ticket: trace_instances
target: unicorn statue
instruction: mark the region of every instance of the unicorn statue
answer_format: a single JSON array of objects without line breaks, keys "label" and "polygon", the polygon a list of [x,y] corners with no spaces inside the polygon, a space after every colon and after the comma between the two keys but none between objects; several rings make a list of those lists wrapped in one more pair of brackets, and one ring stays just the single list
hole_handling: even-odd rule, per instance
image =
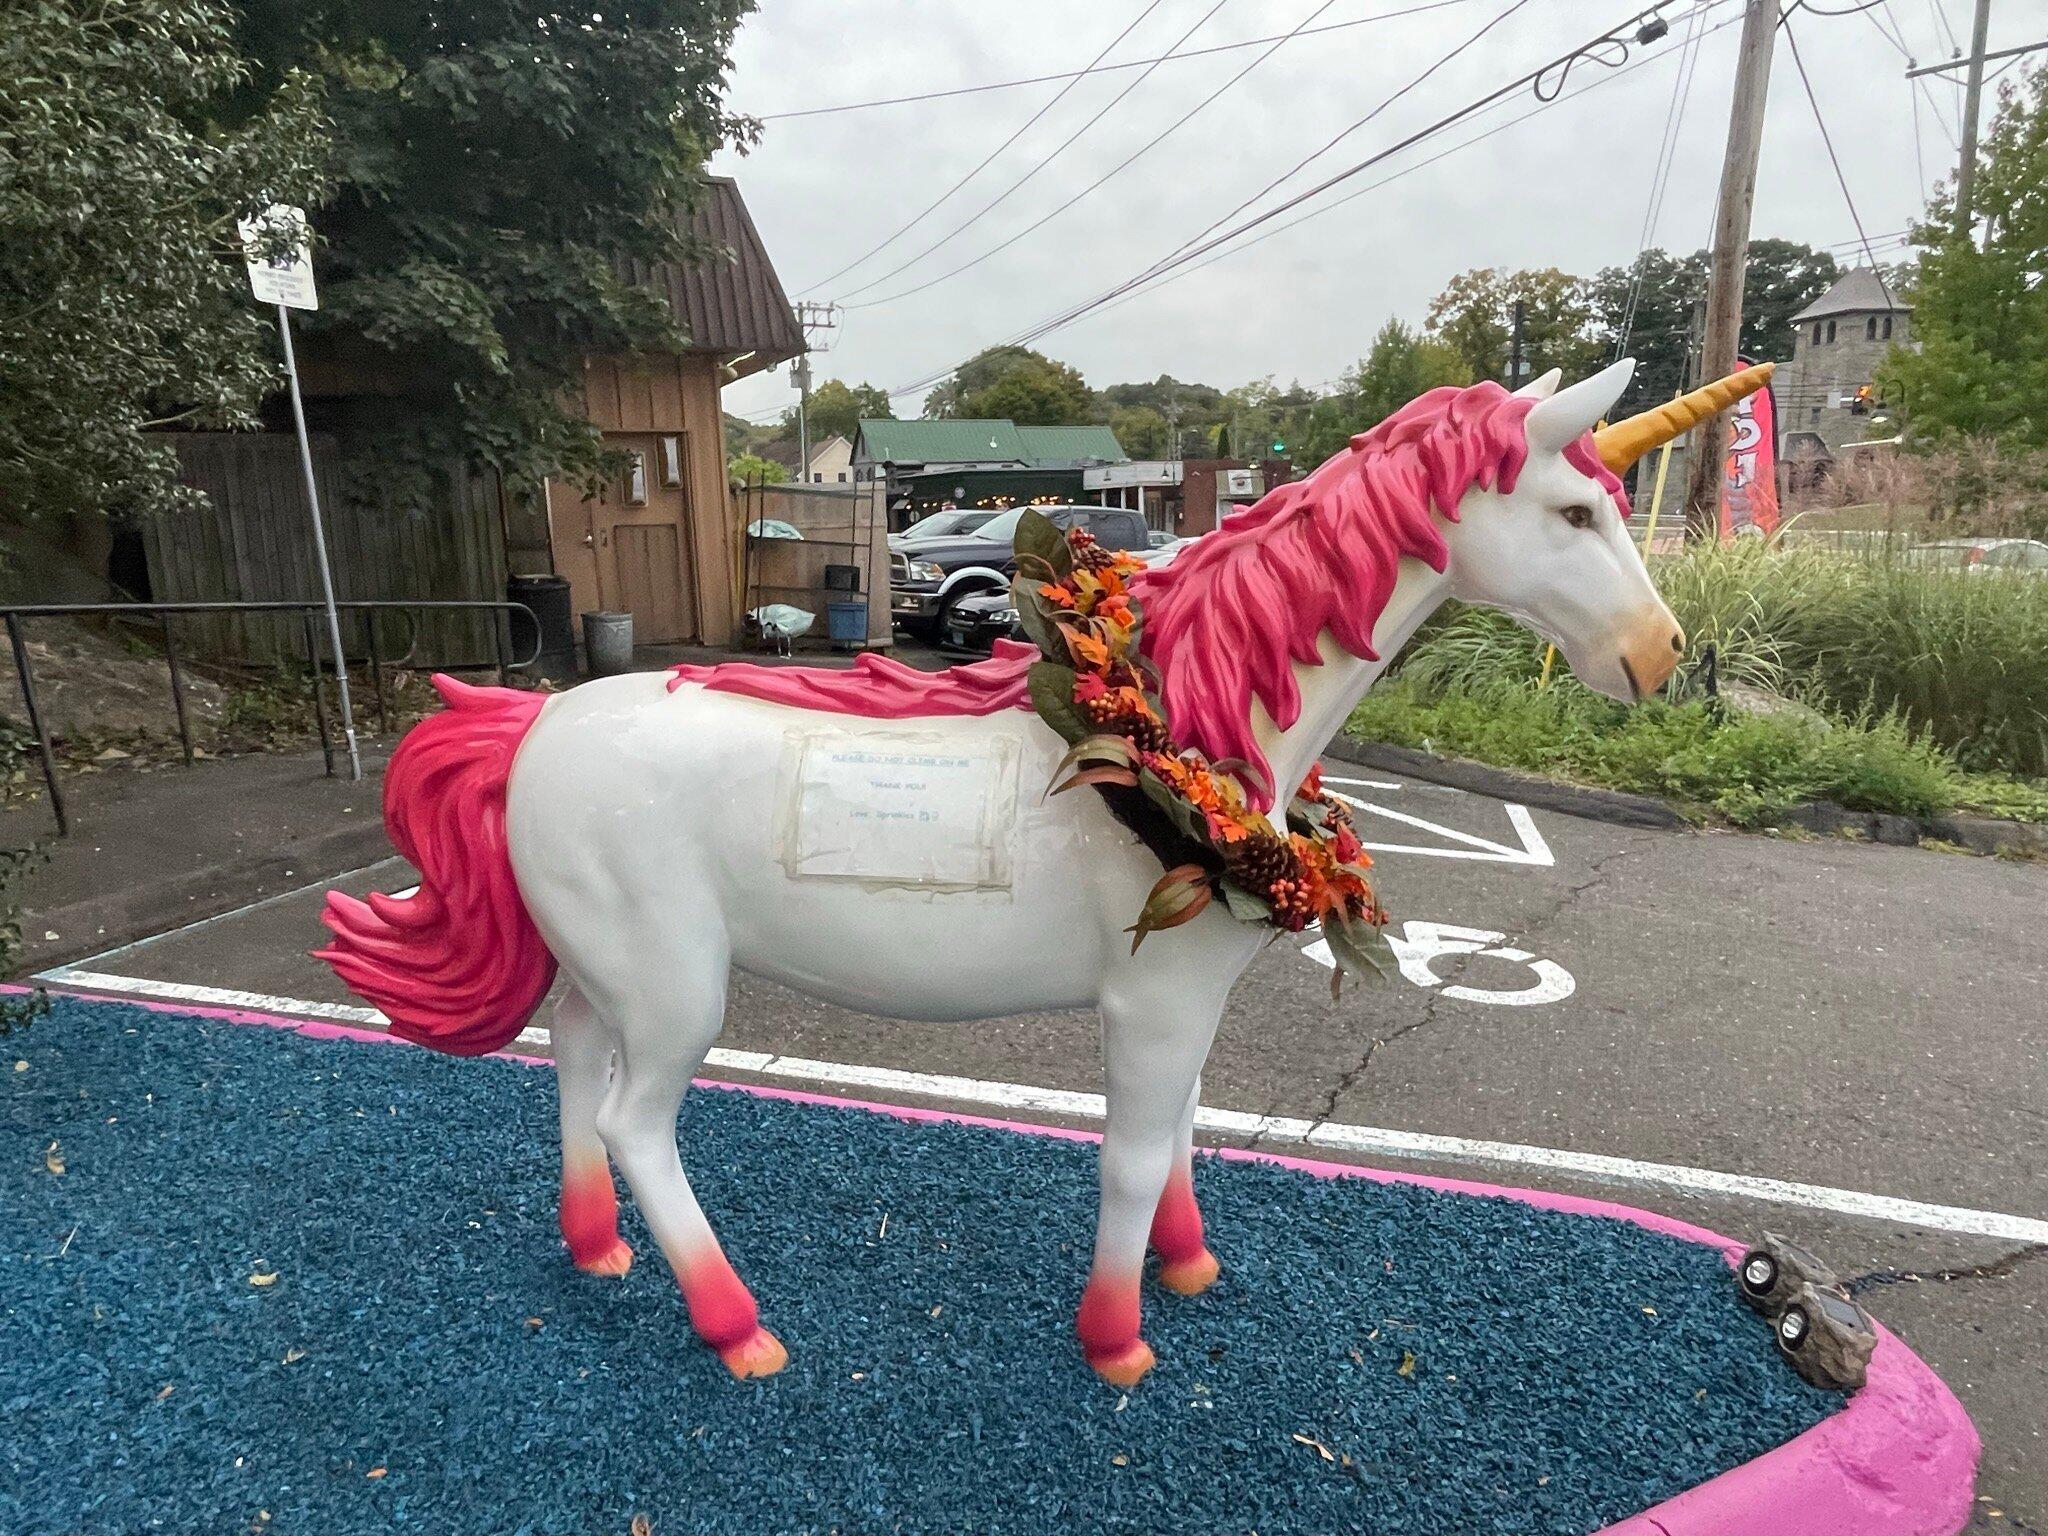
[{"label": "unicorn statue", "polygon": [[[420,873],[415,895],[328,896],[326,961],[405,1038],[456,1055],[491,1053],[513,1039],[563,976],[549,1025],[559,1078],[562,1236],[579,1270],[616,1277],[633,1259],[616,1226],[615,1163],[678,1281],[693,1328],[739,1378],[773,1374],[788,1358],[720,1246],[679,1157],[675,1125],[683,1096],[720,1031],[732,967],[867,1015],[962,1023],[1042,1010],[1094,1007],[1101,1016],[1107,1108],[1095,1243],[1075,1326],[1088,1364],[1112,1385],[1133,1386],[1155,1361],[1139,1330],[1148,1245],[1166,1291],[1197,1295],[1218,1277],[1191,1182],[1191,1136],[1202,1068],[1227,997],[1264,937],[1218,902],[1134,947],[1125,937],[1162,868],[1099,794],[1042,795],[1068,745],[1033,708],[1028,674],[1036,648],[1005,643],[991,659],[930,675],[870,654],[848,671],[725,664],[605,678],[554,696],[434,679],[448,708],[411,731],[389,763],[384,808],[391,841]],[[1685,640],[1627,532],[1622,474],[1641,455],[1764,385],[1769,367],[1752,368],[1638,417],[1601,426],[1634,370],[1627,360],[1563,389],[1555,371],[1512,393],[1491,382],[1427,392],[1299,481],[1276,489],[1129,586],[1144,612],[1143,659],[1179,740],[1241,776],[1243,798],[1259,814],[1286,806],[1358,700],[1446,598],[1499,608],[1554,644],[1585,685],[1626,702],[1655,693],[1677,666]]]}]

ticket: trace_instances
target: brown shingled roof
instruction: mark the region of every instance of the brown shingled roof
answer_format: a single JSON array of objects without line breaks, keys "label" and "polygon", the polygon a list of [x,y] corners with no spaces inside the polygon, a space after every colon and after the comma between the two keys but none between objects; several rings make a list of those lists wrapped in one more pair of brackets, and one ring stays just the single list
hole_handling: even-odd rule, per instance
[{"label": "brown shingled roof", "polygon": [[715,353],[735,361],[735,374],[741,376],[785,362],[803,351],[803,336],[792,308],[734,180],[711,176],[696,211],[683,222],[687,233],[724,255],[713,254],[700,262],[684,264],[621,260],[619,270],[630,282],[653,289],[666,298],[689,339],[691,350]]}]

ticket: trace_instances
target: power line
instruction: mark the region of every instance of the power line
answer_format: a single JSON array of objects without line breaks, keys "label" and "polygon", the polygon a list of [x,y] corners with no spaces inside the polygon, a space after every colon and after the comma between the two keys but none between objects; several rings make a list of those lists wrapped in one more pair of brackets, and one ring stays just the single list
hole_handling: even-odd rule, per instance
[{"label": "power line", "polygon": [[[1450,112],[1429,125],[1232,228],[1177,255],[1170,263],[1137,275],[1108,290],[1016,335],[1009,344],[1023,344],[1119,297],[1143,281],[1198,258],[1424,140],[1528,86],[1566,62],[1616,39],[1615,34],[1631,27],[1638,28],[1679,0],[1659,0],[1579,45]],[[892,397],[929,387],[956,371],[957,364],[890,391]],[[1620,67],[1616,60],[1601,59],[1611,67]]]},{"label": "power line", "polygon": [[[1068,211],[1216,101],[1300,32],[1299,26],[1254,58],[1215,91],[1205,94],[1186,113],[1100,177],[1002,243],[941,274],[904,290],[848,307],[860,310],[891,303],[924,291],[974,267]],[[1301,27],[1327,11],[1336,0],[1324,0],[1303,20]],[[1529,0],[1515,0],[1518,6]]]},{"label": "power line", "polygon": [[[804,292],[818,289],[858,267],[900,238],[970,182],[1065,97],[1088,71],[1082,71],[1072,77],[1067,85],[1046,102],[992,152],[924,209],[867,252],[814,284],[805,285]],[[1142,11],[1096,55],[1090,69],[1118,45],[1156,9],[1161,0],[1149,0]]]},{"label": "power line", "polygon": [[1697,9],[1689,18],[1688,34],[1674,80],[1672,94],[1639,237],[1639,250],[1612,356],[1617,361],[1626,354],[1647,271],[1647,260],[1676,156],[1683,119],[1699,54],[1700,24],[1706,12]]},{"label": "power line", "polygon": [[1085,68],[1016,79],[829,106],[752,115],[762,123],[858,111],[986,93],[1064,80],[1074,81],[1098,74],[1108,74],[1155,64],[1190,60],[1236,51],[1284,40],[1288,37],[1305,37],[1333,33],[1463,4],[1470,0],[1432,0],[1403,9],[1299,31],[1177,52],[1162,57],[1100,64],[1100,55]]},{"label": "power line", "polygon": [[1893,302],[1885,277],[1873,251],[1829,133],[1816,96],[1799,52],[1795,34],[1787,19],[1781,22],[1805,93],[1821,135],[1836,178],[1859,236],[1863,252],[1878,282],[1882,296],[1889,307]]},{"label": "power line", "polygon": [[[844,297],[850,298],[877,286],[913,266],[959,236],[1029,182],[1144,82],[1157,67],[1156,63],[1147,68],[1052,151],[1040,160],[994,199],[915,256],[873,279],[849,291]],[[1230,1],[1215,0],[1208,10],[1182,34],[1169,51],[1169,57]]]}]

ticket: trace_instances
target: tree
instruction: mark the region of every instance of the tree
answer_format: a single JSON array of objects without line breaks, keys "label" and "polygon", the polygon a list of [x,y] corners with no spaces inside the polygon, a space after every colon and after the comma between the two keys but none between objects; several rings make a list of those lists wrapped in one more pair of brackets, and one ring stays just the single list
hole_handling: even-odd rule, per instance
[{"label": "tree", "polygon": [[1601,346],[1593,325],[1593,314],[1585,282],[1554,268],[1517,271],[1480,268],[1458,275],[1432,302],[1426,316],[1430,338],[1450,348],[1474,377],[1505,379],[1510,363],[1514,308],[1518,299],[1524,306],[1522,354],[1526,377],[1558,366],[1571,378],[1585,374],[1600,362]]},{"label": "tree", "polygon": [[1471,384],[1474,374],[1448,345],[1423,336],[1397,319],[1389,319],[1376,335],[1368,355],[1343,375],[1335,392],[1318,400],[1309,413],[1300,444],[1303,459],[1317,463],[1344,449],[1353,435],[1370,429],[1418,396],[1440,386]]},{"label": "tree", "polygon": [[309,342],[403,383],[406,393],[355,422],[354,442],[375,447],[375,478],[361,482],[400,502],[424,502],[434,468],[456,453],[495,463],[517,487],[551,474],[591,484],[609,464],[597,433],[567,405],[590,352],[660,352],[686,343],[664,300],[627,280],[618,263],[708,256],[687,246],[676,219],[701,194],[703,160],[724,141],[748,142],[756,125],[727,111],[723,99],[733,33],[752,0],[645,0],[628,7],[560,9],[501,0],[242,0],[241,43],[267,85],[301,69],[320,78],[332,127],[329,170],[335,188],[316,211],[323,304]]},{"label": "tree", "polygon": [[1000,346],[987,349],[965,364],[926,399],[925,414],[928,418],[980,419],[1007,418],[1024,425],[1064,425],[1089,423],[1096,419],[1096,402],[1079,371],[1026,347]]},{"label": "tree", "polygon": [[1980,148],[1972,195],[1972,210],[1987,223],[1983,247],[1953,234],[1953,197],[1945,191],[1929,205],[1927,221],[1915,231],[1920,257],[1913,323],[1919,352],[1892,351],[1881,378],[1889,398],[1903,409],[1910,433],[1922,441],[1981,435],[2014,447],[2048,447],[2048,282],[2048,203],[2040,192],[2048,182],[2048,64],[2029,70],[2023,81],[2002,87],[1995,119]]},{"label": "tree", "polygon": [[[1617,406],[1617,411],[1633,411],[1670,398],[1686,379],[1695,307],[1704,300],[1708,261],[1704,249],[1682,259],[1652,247],[1629,266],[1604,268],[1587,287],[1604,356],[1632,355],[1639,365],[1629,392]],[[1752,240],[1746,273],[1739,351],[1760,361],[1789,358],[1793,339],[1791,317],[1827,290],[1842,273],[1833,256],[1797,242],[1766,237]],[[1641,284],[1631,316],[1627,303],[1640,266]]]},{"label": "tree", "polygon": [[[269,197],[306,202],[317,194],[318,99],[308,78],[288,72],[258,90],[231,40],[232,11],[212,0],[104,0],[90,7],[34,0],[0,8],[0,498],[16,516],[57,510],[141,514],[180,504],[175,452],[148,428],[248,426],[279,373],[274,330],[247,290],[234,223]],[[207,131],[202,120],[230,92],[244,92],[233,131]]]},{"label": "tree", "polygon": [[733,455],[728,461],[728,481],[747,484],[779,484],[788,481],[791,472],[788,467],[776,461],[751,452]]},{"label": "tree", "polygon": [[[824,382],[811,391],[806,406],[807,423],[811,442],[816,444],[836,434],[852,441],[862,419],[893,419],[889,396],[883,388],[865,383],[852,387],[837,378]],[[783,430],[793,436],[797,429],[797,413],[792,407],[783,417]]]}]

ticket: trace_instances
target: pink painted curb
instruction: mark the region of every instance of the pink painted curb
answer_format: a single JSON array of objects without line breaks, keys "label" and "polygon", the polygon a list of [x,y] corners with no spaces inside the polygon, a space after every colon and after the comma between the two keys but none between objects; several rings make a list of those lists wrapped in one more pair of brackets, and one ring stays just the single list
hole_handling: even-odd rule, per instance
[{"label": "pink painted curb", "polygon": [[[1970,1519],[1981,1442],[1966,1412],[1934,1372],[1881,1324],[1866,1384],[1838,1413],[1770,1452],[1606,1529],[1595,1536],[1954,1536]],[[1454,1194],[1511,1199],[1542,1209],[1618,1220],[1717,1250],[1732,1266],[1746,1245],[1700,1227],[1645,1210],[1590,1198],[1225,1147],[1208,1154],[1221,1159],[1272,1164],[1318,1176],[1418,1186]],[[1100,1141],[1099,1133],[952,1111],[913,1107],[784,1088],[700,1078],[699,1086],[786,1101],[880,1114],[910,1122],[962,1124],[1067,1140]],[[381,1031],[315,1019],[60,989],[57,994],[167,1013],[292,1030],[310,1037],[399,1045],[406,1043]],[[548,1058],[501,1052],[497,1056],[529,1065],[552,1065]],[[33,989],[6,983],[0,990],[19,994]]]}]

